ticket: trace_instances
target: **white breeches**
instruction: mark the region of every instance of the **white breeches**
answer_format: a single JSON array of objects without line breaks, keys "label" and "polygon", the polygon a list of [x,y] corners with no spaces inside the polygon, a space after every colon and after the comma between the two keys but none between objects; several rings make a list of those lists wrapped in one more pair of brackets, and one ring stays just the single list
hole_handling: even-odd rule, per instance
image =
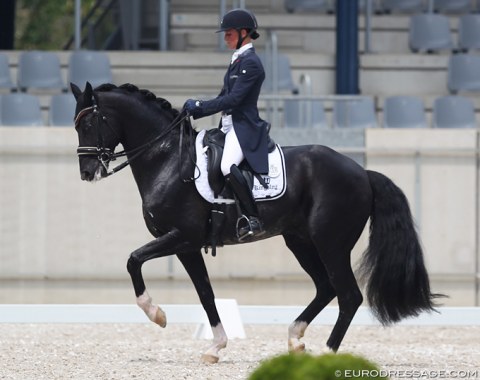
[{"label": "white breeches", "polygon": [[230,172],[230,168],[233,164],[238,165],[243,161],[244,157],[242,150],[233,126],[231,115],[222,116],[222,126],[221,130],[226,134],[225,138],[225,142],[223,154],[221,162],[221,170],[224,176],[228,175]]}]

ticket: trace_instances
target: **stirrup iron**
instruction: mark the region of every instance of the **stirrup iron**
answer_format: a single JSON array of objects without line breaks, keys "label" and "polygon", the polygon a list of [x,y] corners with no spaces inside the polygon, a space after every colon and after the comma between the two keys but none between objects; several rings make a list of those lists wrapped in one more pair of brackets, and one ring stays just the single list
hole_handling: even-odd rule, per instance
[{"label": "stirrup iron", "polygon": [[262,223],[259,218],[253,216],[249,217],[243,214],[237,219],[236,228],[237,238],[240,242],[249,237],[258,236],[263,235],[265,231],[263,229]]}]

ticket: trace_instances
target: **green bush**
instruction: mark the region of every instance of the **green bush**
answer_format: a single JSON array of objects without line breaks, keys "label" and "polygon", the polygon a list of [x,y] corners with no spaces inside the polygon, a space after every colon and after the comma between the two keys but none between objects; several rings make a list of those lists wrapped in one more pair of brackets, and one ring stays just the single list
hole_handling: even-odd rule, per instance
[{"label": "green bush", "polygon": [[354,379],[385,379],[377,366],[366,359],[361,357],[349,354],[335,354],[325,354],[317,357],[307,354],[286,354],[272,358],[264,362],[250,375],[249,380],[331,380]]}]

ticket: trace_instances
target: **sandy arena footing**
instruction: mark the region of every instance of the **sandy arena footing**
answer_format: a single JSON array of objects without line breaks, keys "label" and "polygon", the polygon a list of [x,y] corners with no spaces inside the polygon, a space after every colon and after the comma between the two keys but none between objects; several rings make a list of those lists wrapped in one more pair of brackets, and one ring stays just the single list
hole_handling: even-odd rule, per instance
[{"label": "sandy arena footing", "polygon": [[[203,380],[246,379],[262,360],[287,352],[287,326],[245,325],[246,339],[230,340],[226,349],[222,351],[219,363],[214,365],[203,364],[200,360],[201,353],[208,348],[208,341],[192,338],[196,326],[174,324],[163,329],[151,324],[0,324],[0,379],[36,380],[43,379],[86,379],[113,379],[182,379]],[[352,326],[349,330],[340,351],[362,355],[375,362],[393,378],[414,378],[412,372],[421,373],[422,379],[429,378],[455,379],[464,378],[480,378],[480,326],[444,327],[420,326],[402,326],[385,328],[378,326]],[[333,326],[310,326],[304,339],[308,352],[316,355],[326,352],[325,343]]]}]

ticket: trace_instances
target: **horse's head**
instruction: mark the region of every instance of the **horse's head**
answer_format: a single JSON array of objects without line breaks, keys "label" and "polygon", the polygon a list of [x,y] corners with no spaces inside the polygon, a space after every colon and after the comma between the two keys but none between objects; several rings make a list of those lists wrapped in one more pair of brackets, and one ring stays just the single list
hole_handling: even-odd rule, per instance
[{"label": "horse's head", "polygon": [[75,128],[78,134],[79,144],[77,151],[79,158],[80,171],[82,180],[91,181],[98,180],[108,175],[108,164],[112,160],[115,147],[120,143],[118,135],[112,127],[108,125],[108,121],[99,108],[99,101],[98,96],[93,90],[91,84],[87,82],[83,93],[76,84],[71,83],[71,88],[77,102],[75,114]]}]

